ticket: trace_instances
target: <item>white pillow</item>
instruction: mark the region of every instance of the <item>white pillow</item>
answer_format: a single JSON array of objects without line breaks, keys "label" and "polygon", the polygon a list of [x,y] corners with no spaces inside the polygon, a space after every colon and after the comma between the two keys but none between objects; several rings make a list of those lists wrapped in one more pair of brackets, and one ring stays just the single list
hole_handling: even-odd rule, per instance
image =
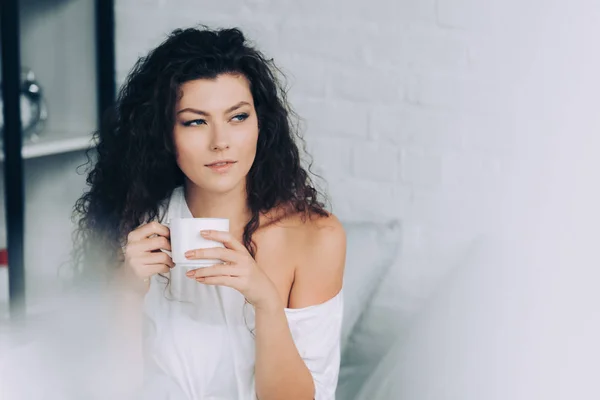
[{"label": "white pillow", "polygon": [[[499,269],[496,262],[482,262],[480,247],[475,243],[441,281],[438,289],[409,321],[405,321],[402,331],[396,332],[397,337],[392,344],[386,343],[387,348],[379,362],[369,368],[367,379],[358,383],[356,378],[347,380],[346,387],[356,383],[350,396],[343,398],[341,393],[337,398],[341,400],[376,400],[399,399],[413,400],[426,399],[472,399],[467,395],[483,381],[478,372],[484,365],[484,358],[477,355],[479,362],[472,363],[475,354],[483,354],[485,349],[481,347],[482,342],[477,339],[476,332],[491,331],[486,327],[490,320],[486,315],[494,308],[483,306],[490,294],[499,290],[493,286],[498,282],[492,277],[492,271]],[[489,393],[472,397],[476,399],[492,399]],[[396,315],[389,313],[388,318],[401,317],[396,309]],[[509,396],[493,397],[503,399],[514,398]]]},{"label": "white pillow", "polygon": [[343,400],[352,400],[392,345],[396,340],[402,324],[406,322],[403,313],[398,309],[397,296],[381,296],[381,290],[388,286],[393,285],[394,270],[399,268],[400,257],[396,257],[396,261],[390,262],[391,267],[385,272],[383,281],[374,288],[374,292],[369,302],[364,309],[360,318],[356,321],[343,349],[341,360],[341,365],[336,394],[336,399]]},{"label": "white pillow", "polygon": [[[413,317],[423,307],[440,280],[460,262],[472,244],[469,243],[457,248],[452,253],[448,251],[436,256],[430,255],[426,263],[408,262],[407,257],[396,257],[381,283],[376,287],[373,295],[353,329],[342,354],[341,365],[337,394],[339,400],[352,400],[356,394],[364,384],[385,355],[411,322]],[[438,276],[430,271],[439,271]]]},{"label": "white pillow", "polygon": [[347,243],[346,262],[344,278],[344,314],[342,326],[341,343],[342,351],[358,319],[366,307],[378,284],[395,258],[399,246],[400,234],[400,225],[398,221],[393,221],[388,223],[360,222],[343,222],[346,233]]}]

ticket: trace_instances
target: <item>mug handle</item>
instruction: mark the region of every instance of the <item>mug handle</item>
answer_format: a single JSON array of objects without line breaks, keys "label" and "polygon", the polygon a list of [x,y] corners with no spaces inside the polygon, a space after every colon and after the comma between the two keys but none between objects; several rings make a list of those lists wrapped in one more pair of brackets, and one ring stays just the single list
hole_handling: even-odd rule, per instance
[{"label": "mug handle", "polygon": [[[172,252],[164,249],[158,249],[161,251],[166,254],[171,258],[173,258],[172,256]],[[158,235],[154,234],[150,236],[150,238],[155,237]],[[167,224],[166,226],[168,226]]]},{"label": "mug handle", "polygon": [[161,249],[159,250],[166,254],[171,258],[172,258],[172,254],[171,251],[165,250],[166,249]]}]

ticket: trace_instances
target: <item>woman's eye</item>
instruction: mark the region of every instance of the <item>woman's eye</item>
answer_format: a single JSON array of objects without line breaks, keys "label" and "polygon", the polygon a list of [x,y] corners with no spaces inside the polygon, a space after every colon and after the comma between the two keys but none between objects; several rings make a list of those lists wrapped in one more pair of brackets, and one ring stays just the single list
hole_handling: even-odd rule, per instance
[{"label": "woman's eye", "polygon": [[194,120],[183,122],[183,125],[187,127],[190,126],[198,126],[206,123],[205,120],[201,119],[198,119]]},{"label": "woman's eye", "polygon": [[240,114],[239,114],[233,117],[232,120],[239,122],[246,120],[248,118],[248,114],[244,113]]}]

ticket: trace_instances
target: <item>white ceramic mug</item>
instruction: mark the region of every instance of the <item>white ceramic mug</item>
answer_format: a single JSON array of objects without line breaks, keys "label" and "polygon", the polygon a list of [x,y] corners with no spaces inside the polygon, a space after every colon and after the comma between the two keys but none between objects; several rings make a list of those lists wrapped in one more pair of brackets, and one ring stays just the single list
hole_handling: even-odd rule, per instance
[{"label": "white ceramic mug", "polygon": [[201,236],[200,232],[204,230],[229,231],[229,220],[222,218],[174,218],[169,221],[171,248],[171,252],[163,251],[171,256],[176,266],[183,266],[189,269],[194,269],[222,263],[224,261],[217,259],[212,259],[190,260],[185,257],[185,253],[190,250],[218,247],[225,247],[221,242],[206,239]]}]

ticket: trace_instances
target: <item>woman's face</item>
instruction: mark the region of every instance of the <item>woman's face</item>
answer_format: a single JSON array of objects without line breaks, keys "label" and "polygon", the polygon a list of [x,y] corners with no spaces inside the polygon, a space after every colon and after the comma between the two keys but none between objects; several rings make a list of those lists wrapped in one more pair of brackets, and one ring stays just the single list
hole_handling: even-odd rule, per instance
[{"label": "woman's face", "polygon": [[258,120],[254,106],[253,99],[247,79],[243,75],[223,74],[213,80],[200,79],[184,83],[181,87],[182,95],[175,107],[175,123],[173,134],[178,166],[190,181],[203,190],[216,193],[226,193],[245,184],[245,178],[255,159],[258,135]]}]

